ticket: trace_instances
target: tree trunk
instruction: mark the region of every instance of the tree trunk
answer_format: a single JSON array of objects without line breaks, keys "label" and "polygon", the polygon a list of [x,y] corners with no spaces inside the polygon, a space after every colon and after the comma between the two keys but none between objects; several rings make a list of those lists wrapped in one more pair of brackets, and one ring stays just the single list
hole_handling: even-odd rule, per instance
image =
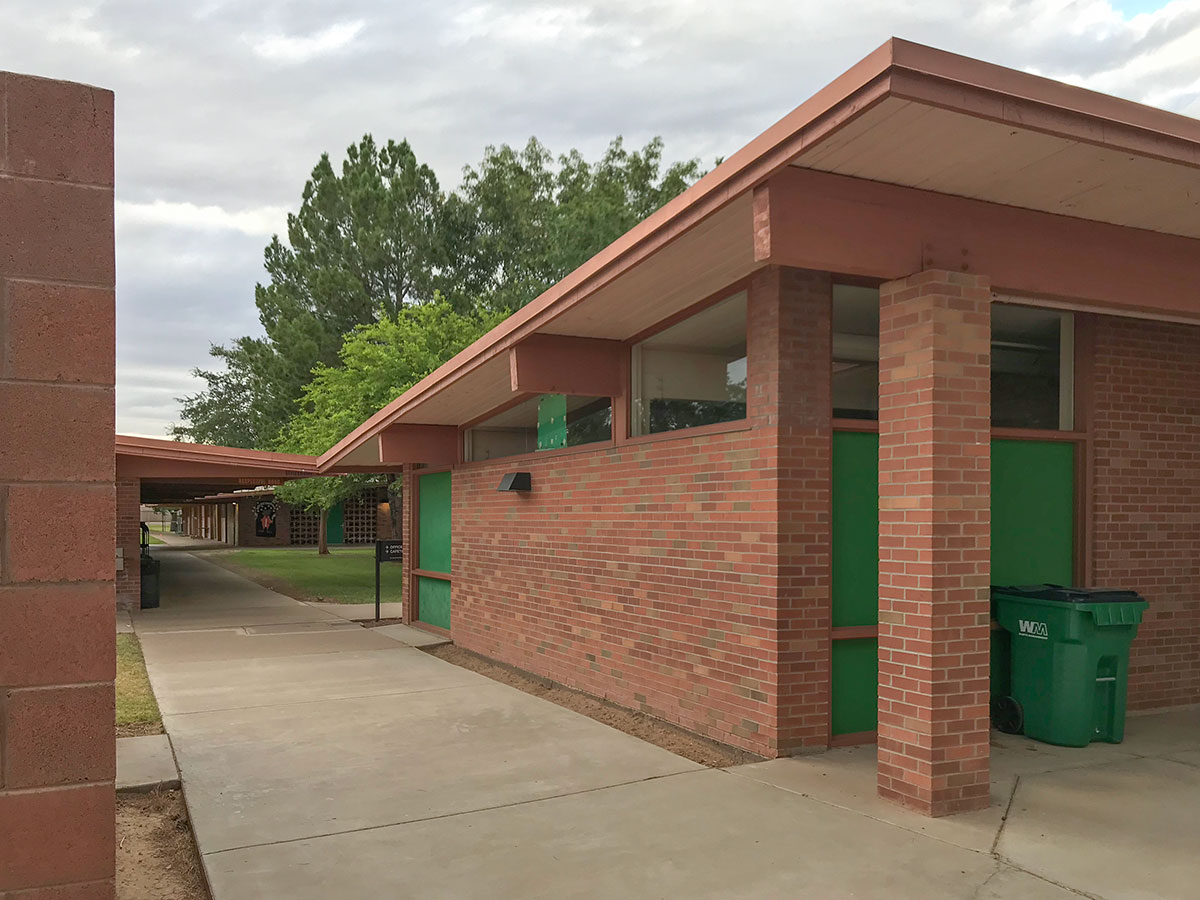
[{"label": "tree trunk", "polygon": [[320,513],[318,545],[318,555],[329,555],[327,532],[328,524],[329,509],[322,508]]}]

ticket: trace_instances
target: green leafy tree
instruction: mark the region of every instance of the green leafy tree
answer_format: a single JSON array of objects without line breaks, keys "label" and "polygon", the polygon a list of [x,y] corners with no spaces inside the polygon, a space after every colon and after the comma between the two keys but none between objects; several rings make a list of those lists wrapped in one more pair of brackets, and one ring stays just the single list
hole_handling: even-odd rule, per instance
[{"label": "green leafy tree", "polygon": [[628,151],[620,137],[612,141],[599,161],[590,164],[576,149],[556,158],[534,137],[520,151],[508,145],[487,148],[479,167],[465,169],[461,188],[448,199],[442,215],[450,253],[446,272],[441,279],[443,290],[458,309],[473,304],[510,312],[526,304],[686,188],[704,173],[698,159],[663,166],[663,140],[655,138],[639,151]]},{"label": "green leafy tree", "polygon": [[[324,154],[305,187],[299,211],[288,219],[287,244],[275,236],[263,254],[270,281],[257,287],[255,300],[264,334],[211,348],[224,368],[195,371],[207,388],[180,400],[182,423],[171,430],[177,439],[271,449],[293,415],[306,421],[304,385],[336,366],[344,335],[358,326],[399,320],[403,310],[422,306],[440,294],[459,315],[484,310],[503,315],[524,305],[685,188],[702,173],[696,160],[664,166],[662,141],[656,138],[639,151],[628,151],[618,137],[594,164],[575,151],[556,158],[535,138],[519,151],[509,146],[489,147],[478,167],[466,169],[460,189],[443,196],[431,170],[419,163],[407,142],[378,145],[368,136],[348,150],[339,174]],[[359,421],[376,408],[353,410]]]},{"label": "green leafy tree", "polygon": [[[336,366],[320,365],[314,371],[312,381],[304,388],[299,410],[282,431],[276,444],[285,451],[317,455],[328,449],[360,423],[501,321],[501,314],[459,314],[441,299],[422,306],[401,308],[397,314],[357,328],[347,335]],[[392,510],[399,510],[394,481],[385,475],[350,475],[297,480],[283,484],[276,494],[285,502],[321,512],[319,552],[327,552],[325,537],[327,516],[334,506],[368,486],[388,483]]]},{"label": "green leafy tree", "polygon": [[239,338],[230,345],[214,346],[210,353],[224,363],[223,371],[194,370],[208,387],[197,394],[181,398],[183,423],[172,430],[176,438],[267,449],[292,414],[315,365],[334,365],[344,335],[354,327],[396,314],[404,307],[433,299],[435,273],[445,265],[444,250],[439,237],[442,198],[434,171],[418,162],[408,142],[389,142],[380,148],[369,134],[348,149],[339,174],[324,153],[305,186],[299,211],[288,216],[287,245],[275,236],[263,253],[269,281],[256,287],[255,300],[264,336]]}]

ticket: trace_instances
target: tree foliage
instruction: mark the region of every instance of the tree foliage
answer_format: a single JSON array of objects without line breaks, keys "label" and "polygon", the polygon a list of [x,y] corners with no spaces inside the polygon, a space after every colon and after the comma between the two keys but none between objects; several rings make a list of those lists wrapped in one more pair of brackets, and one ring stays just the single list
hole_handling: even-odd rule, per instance
[{"label": "tree foliage", "polygon": [[[557,158],[535,138],[518,150],[507,145],[488,147],[479,166],[466,168],[459,190],[443,195],[432,170],[419,163],[407,141],[378,147],[369,134],[349,149],[339,173],[323,154],[304,189],[299,211],[288,219],[287,244],[275,236],[264,252],[268,281],[257,286],[255,300],[264,334],[211,348],[224,369],[195,370],[207,388],[181,400],[183,423],[172,430],[176,438],[256,448],[315,447],[343,429],[348,420],[360,421],[400,391],[395,369],[371,370],[386,341],[417,342],[410,358],[393,362],[414,371],[455,345],[454,328],[496,320],[527,303],[693,182],[701,173],[697,159],[664,167],[660,138],[631,153],[618,137],[594,164],[574,150]],[[358,327],[384,326],[351,348],[362,384],[342,405],[323,407],[339,424],[317,424],[314,397],[334,388],[344,338]],[[427,318],[407,316],[440,296],[447,301]],[[445,317],[451,312],[466,318],[454,323]],[[311,383],[319,389],[315,396],[304,388]]]}]

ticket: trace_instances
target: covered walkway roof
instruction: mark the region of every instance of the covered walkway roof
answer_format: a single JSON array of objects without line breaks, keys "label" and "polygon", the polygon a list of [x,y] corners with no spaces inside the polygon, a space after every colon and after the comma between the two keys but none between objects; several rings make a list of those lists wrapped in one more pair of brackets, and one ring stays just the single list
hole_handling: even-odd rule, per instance
[{"label": "covered walkway roof", "polygon": [[117,479],[139,478],[141,482],[141,502],[153,504],[171,504],[187,502],[199,496],[281,483],[286,480],[317,475],[316,457],[301,455],[186,443],[117,434],[115,440]]},{"label": "covered walkway roof", "polygon": [[891,39],[673,200],[380,411],[318,459],[320,470],[381,468],[380,435],[398,425],[464,425],[514,398],[509,351],[535,334],[629,341],[655,324],[768,264],[800,266],[877,279],[899,278],[931,266],[987,274],[996,289],[1035,296],[1074,297],[1105,310],[1200,322],[1200,121],[906,41]]}]

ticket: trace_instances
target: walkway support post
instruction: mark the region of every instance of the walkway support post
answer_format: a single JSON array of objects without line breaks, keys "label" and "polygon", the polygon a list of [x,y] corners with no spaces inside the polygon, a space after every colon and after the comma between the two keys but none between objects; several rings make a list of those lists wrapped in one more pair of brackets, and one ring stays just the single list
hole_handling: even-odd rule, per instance
[{"label": "walkway support post", "polygon": [[878,793],[933,817],[988,806],[989,774],[990,358],[990,292],[987,278],[944,270],[928,270],[882,286],[880,328],[880,553]]}]

